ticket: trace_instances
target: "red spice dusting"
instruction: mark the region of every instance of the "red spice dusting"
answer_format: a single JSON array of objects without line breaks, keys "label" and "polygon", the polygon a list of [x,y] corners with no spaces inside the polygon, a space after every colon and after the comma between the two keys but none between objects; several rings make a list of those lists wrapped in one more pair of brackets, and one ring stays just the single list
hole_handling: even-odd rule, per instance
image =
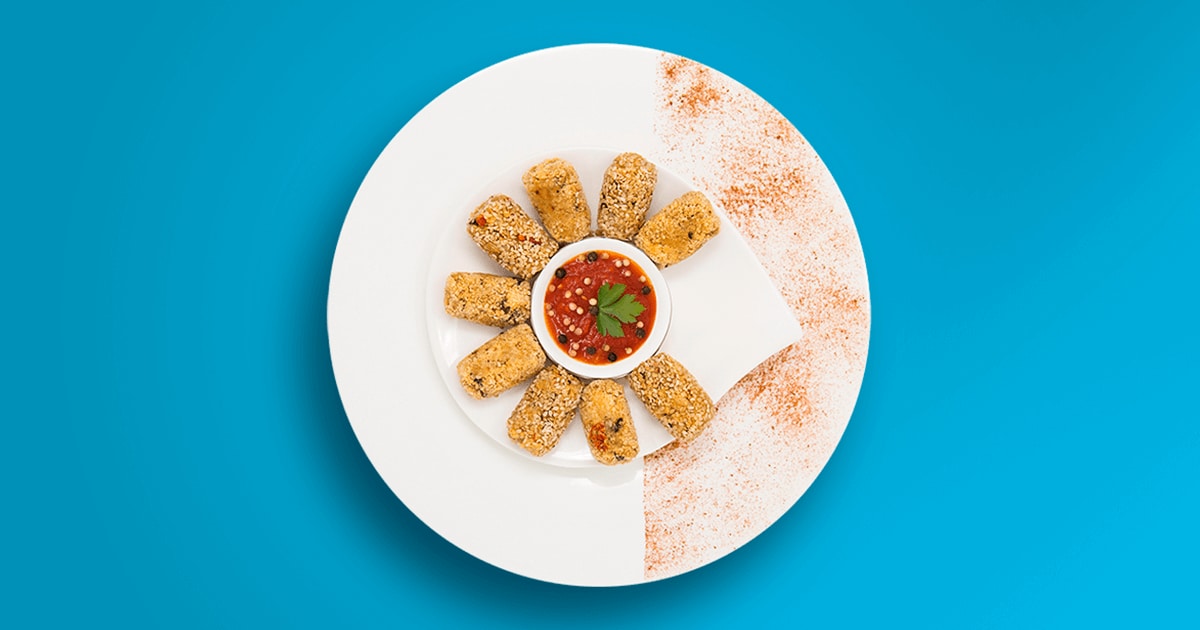
[{"label": "red spice dusting", "polygon": [[681,92],[677,91],[667,99],[668,106],[680,108],[686,115],[695,117],[721,100],[725,88],[713,82],[712,71],[708,68],[686,59],[677,57],[663,62],[663,73],[667,80],[673,83],[682,79],[681,74],[688,75],[686,84]]},{"label": "red spice dusting", "polygon": [[660,64],[655,132],[665,145],[659,160],[712,193],[765,268],[804,329],[804,338],[765,361],[725,394],[707,431],[688,446],[670,445],[646,457],[644,470],[645,576],[651,579],[669,577],[707,563],[742,545],[777,519],[806,488],[827,460],[848,420],[862,380],[870,325],[869,299],[861,247],[845,202],[824,165],[796,128],[765,101],[721,74],[689,60],[664,54]]}]

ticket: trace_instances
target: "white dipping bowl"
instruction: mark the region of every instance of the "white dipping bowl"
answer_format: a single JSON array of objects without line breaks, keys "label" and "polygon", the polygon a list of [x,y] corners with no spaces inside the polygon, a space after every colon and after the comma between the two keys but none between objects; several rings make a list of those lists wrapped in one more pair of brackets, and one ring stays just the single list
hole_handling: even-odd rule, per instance
[{"label": "white dipping bowl", "polygon": [[[671,299],[669,290],[659,268],[638,248],[627,242],[610,238],[592,237],[562,247],[551,259],[532,284],[531,324],[536,336],[550,359],[576,375],[588,379],[615,379],[626,375],[643,362],[653,356],[660,347],[667,333],[671,318]],[[577,256],[596,250],[611,251],[630,258],[642,268],[653,288],[656,300],[655,318],[650,333],[638,350],[611,363],[601,364],[590,364],[571,357],[560,348],[547,324],[545,301],[547,285],[554,276],[554,271]]]}]

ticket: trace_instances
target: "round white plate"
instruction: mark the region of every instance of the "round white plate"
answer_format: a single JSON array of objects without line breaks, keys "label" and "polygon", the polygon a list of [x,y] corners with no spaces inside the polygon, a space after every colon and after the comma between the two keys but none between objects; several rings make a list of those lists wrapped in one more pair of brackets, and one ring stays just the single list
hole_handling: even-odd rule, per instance
[{"label": "round white plate", "polygon": [[[804,493],[832,453],[851,415],[865,366],[869,329],[869,303],[865,265],[851,216],[830,174],[797,130],[765,101],[728,77],[690,60],[651,49],[612,45],[582,45],[542,50],[505,61],[471,76],[436,98],[398,133],[367,174],[343,226],[331,274],[328,321],[333,368],[347,414],[368,457],[391,489],[422,521],[457,546],[491,564],[536,579],[578,585],[621,585],[665,578],[702,566],[740,547],[769,526]],[[430,277],[445,225],[479,203],[479,189],[528,158],[580,147],[637,152],[705,192],[723,215],[722,237],[745,245],[757,260],[761,278],[793,316],[787,325],[803,332],[796,341],[726,387],[709,428],[689,446],[671,444],[637,462],[614,468],[546,465],[493,439],[465,415],[439,374],[447,360],[430,341]]]}]

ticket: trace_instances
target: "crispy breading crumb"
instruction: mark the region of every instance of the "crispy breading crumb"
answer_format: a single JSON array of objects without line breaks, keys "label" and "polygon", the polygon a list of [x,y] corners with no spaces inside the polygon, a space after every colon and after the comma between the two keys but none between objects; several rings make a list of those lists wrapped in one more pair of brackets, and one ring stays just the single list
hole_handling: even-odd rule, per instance
[{"label": "crispy breading crumb", "polygon": [[705,243],[719,232],[720,226],[719,220],[710,202],[701,192],[691,191],[677,198],[648,220],[635,237],[634,243],[659,265],[667,266],[679,263],[693,254]]},{"label": "crispy breading crumb", "polygon": [[446,314],[490,326],[509,327],[528,321],[531,307],[531,284],[521,279],[474,272],[457,272],[449,275],[445,284],[444,305]]},{"label": "crispy breading crumb", "polygon": [[550,235],[559,241],[565,243],[575,242],[589,235],[591,226],[591,213],[576,170],[570,163],[560,158],[555,157],[544,161],[530,168],[521,178],[534,207]]},{"label": "crispy breading crumb", "polygon": [[710,397],[690,372],[671,356],[660,352],[634,369],[628,376],[631,389],[656,419],[680,442],[689,442],[701,433],[715,414],[715,407]]},{"label": "crispy breading crumb", "polygon": [[583,391],[580,409],[585,434],[593,456],[598,461],[607,465],[615,465],[631,461],[637,456],[639,448],[636,430],[630,419],[630,411],[623,386],[611,380],[596,380],[587,385]]},{"label": "crispy breading crumb", "polygon": [[520,446],[534,456],[542,456],[555,447],[578,408],[583,387],[581,381],[559,365],[552,364],[541,370],[526,391],[508,419],[507,428],[509,437]]},{"label": "crispy breading crumb", "polygon": [[601,190],[597,221],[599,236],[624,240],[631,240],[640,229],[650,206],[657,179],[656,166],[637,153],[627,152],[617,156],[606,170]]},{"label": "crispy breading crumb", "polygon": [[526,214],[516,202],[506,195],[498,194],[490,197],[472,212],[467,224],[467,230],[472,239],[491,257],[504,268],[523,279],[531,278],[543,269],[558,248],[558,244],[550,236],[537,222]]},{"label": "crispy breading crumb", "polygon": [[509,329],[486,342],[459,362],[457,369],[461,384],[467,393],[477,399],[495,396],[532,376],[545,365],[546,357],[529,324],[525,323]]}]

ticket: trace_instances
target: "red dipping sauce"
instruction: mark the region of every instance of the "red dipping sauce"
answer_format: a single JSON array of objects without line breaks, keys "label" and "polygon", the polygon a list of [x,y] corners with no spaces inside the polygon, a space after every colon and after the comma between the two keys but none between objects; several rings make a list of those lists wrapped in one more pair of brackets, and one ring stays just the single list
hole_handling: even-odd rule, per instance
[{"label": "red dipping sauce", "polygon": [[[656,317],[656,294],[648,276],[638,264],[625,255],[605,250],[595,250],[577,256],[557,269],[543,272],[554,274],[547,285],[544,314],[548,329],[559,347],[572,358],[585,363],[599,365],[614,363],[630,356],[638,350],[650,335]],[[597,319],[600,288],[605,285],[625,285],[624,294],[632,296],[644,309],[629,323],[613,320],[621,328],[622,336],[603,335],[597,326]]]}]

